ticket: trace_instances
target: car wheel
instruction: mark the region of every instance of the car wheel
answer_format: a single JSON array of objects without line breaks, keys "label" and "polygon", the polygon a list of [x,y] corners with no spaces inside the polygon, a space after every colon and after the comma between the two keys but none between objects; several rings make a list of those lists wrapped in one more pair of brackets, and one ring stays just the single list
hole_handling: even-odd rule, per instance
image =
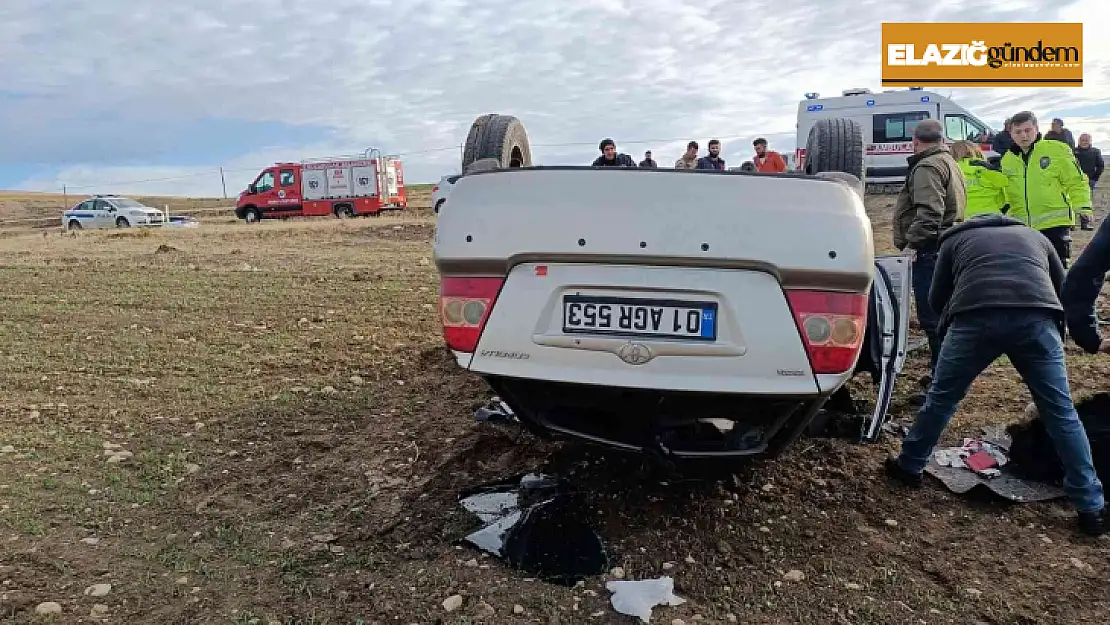
[{"label": "car wheel", "polygon": [[843,118],[818,119],[811,129],[807,139],[805,157],[805,173],[812,174],[835,172],[850,174],[860,181],[864,182],[864,151],[862,127],[854,120]]},{"label": "car wheel", "polygon": [[78,220],[71,220],[67,225],[67,229],[72,230],[81,230],[83,227]]},{"label": "car wheel", "polygon": [[334,213],[337,218],[344,219],[349,219],[355,217],[354,212],[352,207],[348,205],[340,205],[334,209]]},{"label": "car wheel", "polygon": [[128,220],[124,217],[118,217],[115,222],[117,228],[129,228],[131,225]]},{"label": "car wheel", "polygon": [[529,140],[522,124],[518,118],[508,115],[488,114],[479,117],[473,122],[466,140],[462,162],[462,171],[467,171],[470,165],[476,161],[487,159],[495,159],[501,167],[530,167],[532,163]]},{"label": "car wheel", "polygon": [[258,210],[254,208],[248,208],[244,213],[243,218],[245,222],[250,223],[256,223],[260,221],[261,216]]}]

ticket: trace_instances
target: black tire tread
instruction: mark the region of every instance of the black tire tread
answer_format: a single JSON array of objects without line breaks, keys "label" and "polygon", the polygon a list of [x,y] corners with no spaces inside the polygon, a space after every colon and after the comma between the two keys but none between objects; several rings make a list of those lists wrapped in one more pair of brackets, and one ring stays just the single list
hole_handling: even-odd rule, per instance
[{"label": "black tire tread", "polygon": [[864,182],[864,157],[863,134],[861,126],[853,120],[844,118],[817,119],[807,138],[805,172],[812,174],[827,172],[840,172],[850,174]]},{"label": "black tire tread", "polygon": [[492,113],[480,116],[473,122],[469,131],[464,148],[462,162],[462,169],[464,173],[473,162],[489,158],[496,159],[502,167],[511,167],[510,159],[514,148],[518,148],[524,158],[521,166],[530,167],[532,163],[529,141],[522,123],[515,116]]}]

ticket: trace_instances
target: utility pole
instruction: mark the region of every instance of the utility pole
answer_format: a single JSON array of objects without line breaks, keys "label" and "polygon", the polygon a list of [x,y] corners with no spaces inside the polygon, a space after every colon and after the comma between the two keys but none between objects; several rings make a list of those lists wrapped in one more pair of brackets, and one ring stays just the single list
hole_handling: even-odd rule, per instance
[{"label": "utility pole", "polygon": [[67,187],[64,183],[63,186],[63,194],[64,210],[68,210],[69,206],[68,205],[68,196]]},{"label": "utility pole", "polygon": [[223,197],[225,200],[228,199],[226,188],[226,184],[224,176],[224,171],[222,166],[219,168],[221,180],[221,184],[223,189]]}]

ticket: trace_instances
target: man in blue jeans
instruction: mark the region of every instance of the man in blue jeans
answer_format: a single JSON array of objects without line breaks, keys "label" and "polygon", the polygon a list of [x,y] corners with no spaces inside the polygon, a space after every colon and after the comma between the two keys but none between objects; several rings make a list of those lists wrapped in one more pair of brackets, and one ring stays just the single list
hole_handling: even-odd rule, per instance
[{"label": "man in blue jeans", "polygon": [[914,256],[912,267],[912,286],[918,322],[928,339],[930,354],[930,376],[936,365],[940,344],[936,330],[939,312],[930,309],[928,296],[937,254],[939,238],[966,212],[966,190],[963,175],[945,143],[943,127],[937,119],[925,119],[918,122],[913,131],[914,155],[907,159],[908,171],[903,188],[896,201],[892,223],[894,245],[900,250],[911,250]]},{"label": "man in blue jeans", "polygon": [[1089,442],[1071,399],[1062,343],[1063,309],[1059,297],[1065,276],[1063,265],[1049,239],[1015,219],[999,214],[983,214],[953,227],[940,237],[940,247],[929,297],[932,308],[941,313],[937,332],[943,339],[935,372],[927,396],[897,458],[888,458],[884,466],[887,475],[909,486],[920,486],[922,473],[948,423],[976,377],[1002,355],[1008,356],[1032,393],[1034,401],[1064,467],[1064,489],[1078,510],[1078,525],[1083,532],[1096,537],[1107,532],[1108,523],[1102,487],[1094,469]]}]

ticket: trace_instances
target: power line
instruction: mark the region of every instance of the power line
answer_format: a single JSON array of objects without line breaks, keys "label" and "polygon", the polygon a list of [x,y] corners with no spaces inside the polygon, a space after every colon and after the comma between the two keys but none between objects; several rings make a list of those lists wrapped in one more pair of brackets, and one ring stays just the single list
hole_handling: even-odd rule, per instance
[{"label": "power line", "polygon": [[[256,172],[273,165],[273,162],[255,167],[222,168],[218,166],[209,171],[201,171],[190,174],[162,177],[101,182],[91,184],[75,185],[63,184],[53,191],[60,191],[63,187],[68,190],[113,187],[182,180],[210,176],[214,177],[220,175],[220,170],[226,173],[251,171]],[[665,138],[622,140],[618,144],[625,145],[635,145],[682,142],[690,140],[689,136],[678,138]],[[459,150],[461,145],[455,145],[396,153],[397,156],[414,156],[448,151]],[[541,144],[530,144],[535,148],[596,147],[596,142],[590,141]],[[746,134],[715,137],[722,141],[746,138]],[[358,156],[336,156],[335,159],[354,158]]]}]

